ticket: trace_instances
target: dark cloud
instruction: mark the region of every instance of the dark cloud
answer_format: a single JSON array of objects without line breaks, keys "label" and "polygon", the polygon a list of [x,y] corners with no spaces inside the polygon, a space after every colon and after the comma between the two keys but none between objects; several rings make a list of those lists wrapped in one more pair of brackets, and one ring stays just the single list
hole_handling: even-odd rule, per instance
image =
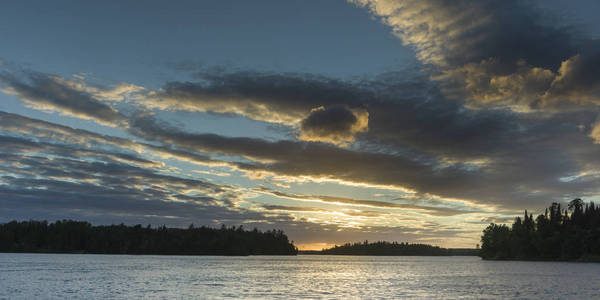
[{"label": "dark cloud", "polygon": [[76,145],[62,142],[46,142],[34,141],[24,137],[0,136],[0,209],[3,220],[37,218],[41,219],[62,218],[75,218],[107,222],[111,220],[159,224],[168,224],[180,226],[188,225],[193,222],[197,224],[239,224],[248,221],[263,222],[267,220],[277,221],[287,219],[285,214],[275,217],[268,217],[256,212],[236,207],[235,203],[241,199],[237,189],[226,185],[219,185],[196,179],[185,178],[167,174],[161,169],[150,166],[149,161],[129,154],[123,159],[123,153],[91,149],[84,149]]},{"label": "dark cloud", "polygon": [[63,114],[69,115],[85,119],[92,119],[97,122],[105,125],[114,126],[126,125],[126,117],[110,106],[93,98],[90,94],[76,88],[63,78],[53,75],[31,71],[23,72],[23,80],[15,75],[17,74],[6,72],[0,73],[0,82],[4,87],[5,92],[16,95],[23,101],[39,109],[57,111]]},{"label": "dark cloud", "polygon": [[[129,140],[109,137],[8,113],[0,113],[0,122],[3,132],[0,141],[0,222],[15,219],[46,219],[51,220],[67,218],[87,220],[99,224],[119,223],[166,224],[170,226],[186,226],[191,223],[217,226],[221,224],[240,225],[265,229],[276,228],[283,229],[296,241],[305,242],[312,241],[319,232],[336,232],[335,239],[342,241],[348,235],[379,231],[381,236],[390,231],[405,232],[417,232],[409,228],[344,228],[339,224],[321,224],[291,217],[289,213],[299,212],[301,208],[295,210],[282,207],[263,207],[268,213],[238,206],[237,202],[243,198],[243,189],[172,175],[168,171],[156,166],[156,162],[139,157],[134,153],[122,153],[127,149],[145,145]],[[377,217],[384,212],[350,210],[343,213],[348,216]],[[193,152],[176,150],[177,155],[197,155]],[[417,239],[418,235],[406,235],[406,239]],[[125,148],[110,147],[106,145],[121,145]],[[306,207],[304,211],[317,209]],[[164,151],[160,146],[154,146]]]},{"label": "dark cloud", "polygon": [[300,139],[312,141],[320,141],[331,142],[335,144],[344,144],[355,140],[354,134],[368,131],[368,112],[363,109],[351,109],[343,105],[336,105],[328,108],[322,107],[313,109],[307,117],[301,121],[300,128],[301,132]]},{"label": "dark cloud", "polygon": [[347,107],[341,106],[336,106],[329,108],[319,108],[312,111],[310,115],[302,121],[300,128],[304,131],[310,132],[319,135],[325,136],[331,133],[343,135],[350,133],[353,125],[358,121],[355,115]]},{"label": "dark cloud", "polygon": [[[573,26],[567,25],[543,12],[530,1],[509,0],[505,1],[489,1],[461,0],[450,3],[440,0],[415,1],[411,0],[352,0],[351,2],[367,7],[385,23],[389,25],[402,40],[416,50],[418,59],[438,70],[437,78],[445,82],[447,93],[455,97],[466,97],[474,105],[505,107],[517,110],[532,109],[555,109],[567,107],[576,107],[582,104],[598,105],[599,99],[598,88],[600,77],[595,71],[598,67],[597,59],[600,45],[597,41],[586,37]],[[580,74],[588,74],[585,79],[576,83],[565,79]],[[579,60],[589,62],[578,65]]]},{"label": "dark cloud", "polygon": [[600,104],[600,75],[598,75],[598,69],[600,68],[600,42],[595,42],[599,45],[594,46],[590,46],[590,49],[585,49],[583,52],[572,57],[562,63],[558,71],[559,75],[552,83],[547,93],[555,98],[564,99],[572,99],[580,104],[593,103],[597,105]]},{"label": "dark cloud", "polygon": [[381,1],[357,0],[353,2],[368,6],[374,14],[382,17],[383,22],[391,26],[404,41],[417,49],[419,58],[428,63],[439,65],[459,66],[474,62],[478,62],[493,57],[509,63],[523,59],[536,66],[555,69],[559,67],[561,61],[577,53],[577,40],[574,36],[574,29],[568,26],[561,26],[549,19],[530,1],[511,0],[501,1],[489,1],[461,0],[450,3],[442,0],[387,0]]},{"label": "dark cloud", "polygon": [[[122,138],[94,133],[89,131],[74,128],[10,113],[0,111],[0,129],[19,135],[23,135],[34,136],[37,141],[23,142],[19,145],[14,145],[15,149],[20,149],[28,144],[31,149],[39,148],[43,145],[47,147],[52,147],[52,143],[44,143],[43,141],[58,142],[62,143],[60,148],[46,149],[46,151],[71,152],[76,151],[79,155],[90,154],[89,149],[94,146],[94,155],[101,155],[102,149],[109,148],[102,154],[106,157],[109,154],[117,159],[130,161],[139,160],[140,163],[151,164],[155,164],[155,162],[139,158],[135,154],[144,149],[150,150],[163,157],[170,158],[172,157],[191,162],[206,164],[215,163],[219,163],[209,157],[200,153],[193,153],[173,148],[171,145],[159,146],[137,141],[133,139]],[[8,149],[11,147],[3,147]]]},{"label": "dark cloud", "polygon": [[[156,123],[150,117],[132,120],[132,127],[139,136],[152,140],[175,145],[196,151],[245,157],[253,161],[248,164],[236,164],[240,168],[249,171],[270,171],[281,175],[298,176],[305,175],[319,177],[323,176],[355,182],[365,182],[375,184],[407,185],[410,189],[414,182],[418,181],[417,177],[425,175],[432,168],[420,162],[403,157],[391,155],[348,150],[325,144],[306,142],[283,141],[271,142],[259,139],[247,138],[230,138],[212,134],[196,134],[183,132],[172,128],[165,128]],[[446,177],[445,172],[452,172],[449,167],[446,171],[438,171],[440,177]],[[393,170],[388,167],[394,165]]]},{"label": "dark cloud", "polygon": [[165,192],[158,189],[150,189],[122,188],[118,190],[87,183],[72,183],[56,180],[28,180],[5,177],[1,180],[10,184],[0,186],[1,207],[3,218],[10,219],[25,219],[34,218],[43,219],[60,218],[95,219],[104,223],[110,220],[114,222],[165,224],[184,226],[194,223],[206,224],[215,226],[222,223],[231,224],[238,224],[248,220],[264,220],[268,218],[252,211],[234,210],[215,204],[215,199],[208,197],[193,197],[177,196],[178,201],[167,201],[165,197]]},{"label": "dark cloud", "polygon": [[[127,164],[90,162],[80,159],[58,158],[48,159],[43,157],[3,154],[0,163],[0,168],[5,175],[0,178],[2,184],[0,190],[3,211],[24,214],[50,212],[83,216],[87,214],[104,214],[113,217],[117,215],[141,217],[148,215],[165,220],[172,216],[184,219],[187,223],[195,218],[202,219],[208,223],[212,220],[226,219],[239,213],[228,208],[232,204],[226,199],[207,195],[224,195],[230,189],[200,181],[158,174],[150,170],[139,168]],[[200,194],[187,195],[186,190],[195,190]]]},{"label": "dark cloud", "polygon": [[[504,110],[467,109],[462,102],[447,99],[435,83],[428,82],[427,76],[416,76],[405,72],[387,73],[370,80],[356,81],[343,81],[319,77],[301,80],[298,74],[276,74],[250,72],[203,74],[211,79],[210,83],[171,83],[164,93],[184,96],[172,98],[174,104],[189,101],[196,103],[214,102],[222,110],[232,103],[205,95],[207,89],[219,94],[223,93],[237,101],[227,110],[248,116],[248,103],[261,108],[261,113],[271,116],[277,115],[290,117],[301,132],[299,139],[345,144],[357,139],[365,150],[377,152],[383,151],[418,158],[468,161],[489,158],[501,152],[505,155],[508,148],[515,147],[515,141],[537,138],[532,135],[552,131],[566,132],[566,125],[578,136],[583,132],[576,128],[580,125],[590,128],[596,120],[597,109],[589,109],[572,113],[573,119],[569,120],[559,115],[560,123],[546,121],[551,115],[531,114],[525,115]],[[297,95],[297,91],[306,89],[310,89],[310,96]],[[254,88],[241,88],[251,84]],[[311,90],[311,86],[319,87]],[[590,129],[583,133],[589,134]]]},{"label": "dark cloud", "polygon": [[298,74],[278,74],[249,72],[202,74],[211,80],[194,83],[170,83],[156,96],[144,100],[146,106],[173,109],[186,107],[192,110],[235,113],[260,120],[278,122],[285,119],[300,130],[300,139],[330,142],[342,144],[354,141],[358,133],[362,139],[370,139],[379,143],[392,143],[397,147],[417,147],[428,152],[439,152],[443,147],[445,152],[453,151],[456,156],[472,150],[479,153],[493,146],[497,139],[510,135],[520,129],[513,113],[502,111],[473,111],[464,108],[461,102],[446,99],[435,84],[428,82],[427,76],[410,74],[406,71],[383,74],[373,79],[358,81],[342,81],[329,78]]},{"label": "dark cloud", "polygon": [[[217,185],[203,181],[162,174],[156,170],[112,159],[106,151],[90,160],[90,153],[83,157],[75,150],[78,146],[59,142],[37,142],[21,138],[2,136],[0,151],[0,221],[16,219],[42,219],[53,220],[65,218],[87,220],[99,224],[117,223],[186,226],[192,223],[216,226],[221,224],[236,225],[243,224],[248,228],[256,227],[264,229],[276,228],[283,229],[295,240],[303,243],[313,241],[318,234],[325,233],[318,240],[344,241],[357,234],[361,237],[373,233],[383,237],[393,231],[404,240],[417,240],[420,236],[415,229],[400,227],[344,228],[334,224],[320,224],[292,217],[287,213],[303,210],[286,207],[262,207],[270,211],[268,214],[236,206],[234,202],[239,201],[241,196],[236,189],[229,186]],[[348,216],[380,216],[380,212],[360,211],[349,211]],[[304,211],[316,209],[304,207]],[[144,161],[140,158],[131,162]],[[432,235],[435,230],[427,229]]]},{"label": "dark cloud", "polygon": [[149,95],[141,104],[145,107],[172,110],[205,111],[227,114],[241,114],[252,119],[290,125],[296,125],[315,108],[323,106],[327,107],[339,104],[345,104],[355,108],[360,105],[368,91],[358,89],[351,84],[340,80],[307,74],[298,74],[290,73],[286,74],[251,72],[236,72],[232,73],[210,72],[197,73],[198,82],[169,82],[160,90]]},{"label": "dark cloud", "polygon": [[[292,95],[294,91],[307,87],[305,81],[278,75],[274,77],[285,83],[282,88],[263,81],[271,77],[267,74],[253,73],[215,74],[225,82],[245,82],[256,83],[253,101],[265,109],[266,114],[279,105],[291,113],[298,107],[311,107],[324,100],[332,107],[345,107],[349,112],[364,109],[369,115],[368,131],[356,136],[360,145],[345,149],[330,145],[310,142],[282,141],[273,142],[249,138],[232,138],[211,134],[188,133],[160,122],[150,116],[141,115],[129,120],[131,134],[154,142],[147,144],[115,139],[109,142],[130,149],[142,148],[155,151],[164,157],[173,157],[208,164],[224,164],[250,173],[267,172],[275,175],[300,176],[374,185],[387,185],[446,198],[459,198],[487,204],[523,207],[527,202],[544,203],[550,198],[569,197],[574,194],[582,196],[594,193],[595,179],[577,180],[566,182],[557,179],[574,175],[597,164],[595,146],[588,136],[595,120],[595,110],[551,115],[524,115],[506,111],[465,109],[459,102],[446,99],[434,85],[409,77],[404,73],[388,74],[373,81],[345,82],[312,77],[310,83],[319,87],[307,98]],[[78,134],[94,141],[110,141],[111,137],[102,137],[55,128],[58,133],[46,133],[38,125],[11,129],[39,135],[60,134],[62,139],[72,141]],[[234,160],[223,162],[212,160],[210,155],[228,155]],[[201,85],[193,84],[185,92],[190,93]],[[265,100],[255,95],[278,95]],[[572,141],[566,148],[561,141]],[[300,87],[293,87],[291,83],[300,83]],[[4,116],[7,125],[11,118]],[[245,89],[237,88],[237,95]],[[345,95],[331,98],[327,95]],[[538,193],[527,193],[534,189]]]},{"label": "dark cloud", "polygon": [[[457,161],[445,161],[439,157],[424,155],[413,156],[408,153],[393,153],[350,150],[320,143],[285,141],[272,142],[254,138],[232,138],[211,134],[193,134],[170,128],[162,127],[149,118],[133,119],[132,126],[139,136],[195,151],[244,157],[251,162],[231,164],[248,172],[269,172],[276,175],[297,176],[309,176],[320,180],[324,179],[341,180],[352,183],[363,183],[375,185],[388,185],[447,198],[467,199],[476,202],[518,208],[535,203],[541,205],[551,199],[596,193],[597,178],[586,181],[562,181],[558,179],[598,164],[598,160],[593,158],[593,154],[599,152],[591,139],[572,122],[573,115],[566,115],[541,121],[517,122],[521,127],[502,139],[473,151],[488,160],[476,161],[461,160]],[[483,133],[476,144],[472,141],[462,141],[462,147],[469,145],[484,145],[487,137]],[[460,150],[461,139],[448,147]],[[444,154],[444,145],[440,145],[439,153]],[[583,153],[590,161],[584,161]],[[489,149],[488,153],[480,151]],[[440,136],[445,134],[442,129]]]}]

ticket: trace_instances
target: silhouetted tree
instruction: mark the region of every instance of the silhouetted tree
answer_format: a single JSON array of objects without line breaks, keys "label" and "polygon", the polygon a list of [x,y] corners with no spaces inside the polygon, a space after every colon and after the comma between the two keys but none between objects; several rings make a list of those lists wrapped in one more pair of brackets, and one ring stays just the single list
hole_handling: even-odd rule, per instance
[{"label": "silhouetted tree", "polygon": [[408,256],[412,255],[433,256],[451,255],[453,254],[450,250],[434,246],[423,244],[415,244],[391,242],[380,241],[372,243],[370,243],[366,240],[364,241],[351,244],[352,243],[347,243],[341,246],[335,246],[332,248],[322,250],[319,254],[334,255],[397,255]]},{"label": "silhouetted tree", "polygon": [[562,209],[560,203],[554,203],[534,220],[532,215],[525,212],[523,219],[517,217],[510,228],[505,225],[490,224],[483,232],[481,239],[481,249],[479,255],[485,259],[514,259],[537,260],[600,260],[600,212],[593,202],[586,204],[581,198],[576,198],[568,203],[567,209]]},{"label": "silhouetted tree", "polygon": [[169,228],[163,225],[157,228],[125,225],[93,226],[89,223],[69,220],[64,220],[49,224],[45,221],[28,221],[20,222],[14,221],[0,225],[0,252],[79,253],[118,254],[167,254],[190,255],[293,255],[297,254],[297,248],[289,241],[287,236],[281,230],[272,230],[264,232],[255,229],[251,231],[244,230],[242,226],[228,228],[224,225],[219,229],[204,227],[197,227],[190,225],[187,229]]}]

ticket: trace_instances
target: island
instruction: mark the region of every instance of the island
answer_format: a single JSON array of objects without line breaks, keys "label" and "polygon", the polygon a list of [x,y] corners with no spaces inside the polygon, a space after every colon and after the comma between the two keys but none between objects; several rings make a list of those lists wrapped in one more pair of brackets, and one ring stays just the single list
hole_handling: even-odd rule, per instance
[{"label": "island", "polygon": [[296,247],[281,230],[260,231],[256,229],[246,230],[241,226],[227,227],[223,225],[220,229],[208,227],[195,227],[191,225],[187,228],[168,228],[163,225],[153,228],[149,225],[145,227],[140,225],[130,226],[123,225],[95,226],[87,222],[69,220],[57,221],[50,224],[46,221],[33,221],[16,221],[0,224],[0,252],[25,253],[69,253],[102,254],[142,254],[165,255],[296,255],[298,251]]},{"label": "island", "polygon": [[319,251],[300,251],[299,254],[320,255],[358,255],[381,256],[476,256],[478,252],[477,249],[469,249],[465,248],[455,249],[442,248],[438,246],[434,246],[425,244],[401,242],[393,242],[381,241],[373,242],[363,241],[365,242],[348,243]]},{"label": "island", "polygon": [[585,203],[579,197],[568,203],[566,208],[561,207],[560,203],[554,203],[534,219],[533,215],[525,212],[523,218],[517,216],[511,226],[491,223],[483,232],[481,239],[481,249],[479,253],[480,257],[486,260],[538,260],[561,261],[587,261],[600,262],[600,209],[593,202]]}]

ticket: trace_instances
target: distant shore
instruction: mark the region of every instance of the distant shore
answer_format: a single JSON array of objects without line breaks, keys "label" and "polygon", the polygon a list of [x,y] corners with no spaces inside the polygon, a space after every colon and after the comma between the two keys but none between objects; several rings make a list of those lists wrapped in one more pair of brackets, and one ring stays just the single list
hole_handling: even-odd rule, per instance
[{"label": "distant shore", "polygon": [[321,250],[299,250],[297,254],[310,255],[352,255],[375,256],[478,256],[478,249],[460,248],[450,249],[424,244],[416,244],[380,241],[372,243],[365,242],[349,243],[343,245]]},{"label": "distant shore", "polygon": [[[345,254],[348,255],[375,256],[478,256],[478,249],[470,248],[447,248],[446,250],[450,251],[450,254],[442,255],[418,255],[420,254],[412,255],[405,255],[383,254],[379,255],[375,254]],[[299,250],[297,255],[343,255],[341,254],[333,254],[323,253],[322,250]]]}]

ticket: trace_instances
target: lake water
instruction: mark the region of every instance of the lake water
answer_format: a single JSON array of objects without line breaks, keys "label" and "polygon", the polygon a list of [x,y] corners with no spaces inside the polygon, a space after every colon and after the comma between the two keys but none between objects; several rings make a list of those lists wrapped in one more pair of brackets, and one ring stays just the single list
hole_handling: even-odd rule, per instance
[{"label": "lake water", "polygon": [[320,256],[302,255],[293,257],[271,256],[231,257],[201,256],[144,256],[110,255],[34,254],[0,254],[0,299],[216,299],[233,298],[256,299],[299,299],[303,298],[330,299],[451,298],[530,298],[551,299],[562,298],[585,299],[600,299],[600,264],[590,263],[533,262],[505,262],[483,261],[476,257],[376,257],[354,256]]}]

